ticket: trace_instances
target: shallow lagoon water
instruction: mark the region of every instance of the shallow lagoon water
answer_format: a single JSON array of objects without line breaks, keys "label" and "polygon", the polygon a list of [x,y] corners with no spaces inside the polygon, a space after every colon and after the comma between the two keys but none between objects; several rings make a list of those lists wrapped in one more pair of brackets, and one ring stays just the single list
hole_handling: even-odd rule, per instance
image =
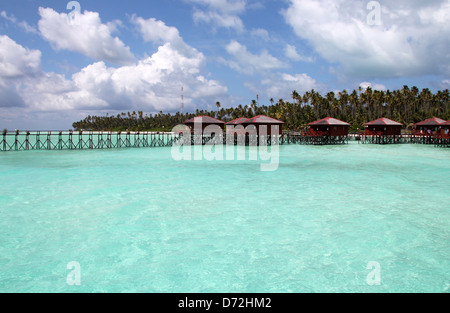
[{"label": "shallow lagoon water", "polygon": [[[154,148],[78,151],[29,151],[0,153],[0,292],[311,292],[450,292],[450,150],[420,145],[362,145],[353,142],[343,146],[281,146],[278,171],[262,172],[259,165],[266,161],[174,161],[169,148]],[[67,278],[72,271],[66,267],[73,260],[80,265],[80,285],[69,285]],[[368,284],[369,262],[379,264],[379,285]]]}]

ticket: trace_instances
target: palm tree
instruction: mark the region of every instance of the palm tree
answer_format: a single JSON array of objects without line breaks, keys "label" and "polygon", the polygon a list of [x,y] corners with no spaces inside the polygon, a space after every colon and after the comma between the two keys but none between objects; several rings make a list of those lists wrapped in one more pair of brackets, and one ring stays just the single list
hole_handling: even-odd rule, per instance
[{"label": "palm tree", "polygon": [[297,91],[295,90],[294,90],[291,95],[291,96],[295,103],[299,102],[301,98]]},{"label": "palm tree", "polygon": [[315,111],[316,118],[319,117],[319,113],[320,99],[320,94],[314,91],[316,90],[312,89],[311,92],[311,103]]}]

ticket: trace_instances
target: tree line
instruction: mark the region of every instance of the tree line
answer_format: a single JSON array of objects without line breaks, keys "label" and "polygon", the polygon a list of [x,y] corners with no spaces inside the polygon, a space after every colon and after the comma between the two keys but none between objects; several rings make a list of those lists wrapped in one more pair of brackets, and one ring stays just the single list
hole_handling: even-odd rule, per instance
[{"label": "tree line", "polygon": [[270,105],[258,105],[257,100],[252,100],[250,104],[246,105],[241,104],[233,108],[223,108],[220,102],[216,102],[216,110],[197,110],[193,113],[180,113],[172,114],[160,112],[156,114],[145,114],[141,111],[123,112],[116,115],[96,116],[88,116],[82,120],[72,124],[75,130],[111,131],[169,131],[174,127],[193,117],[203,115],[210,116],[226,122],[241,117],[250,118],[257,115],[266,115],[281,120],[285,122],[284,129],[291,130],[301,130],[309,123],[327,117],[333,117],[350,123],[352,132],[361,129],[364,123],[383,117],[392,119],[404,124],[407,128],[411,128],[413,124],[431,117],[439,117],[445,120],[450,120],[449,93],[448,89],[438,91],[434,94],[427,88],[420,90],[415,86],[411,88],[404,86],[401,90],[385,91],[359,88],[350,93],[345,90],[336,93],[332,91],[323,96],[314,89],[303,94],[293,91],[289,100],[280,99],[276,101],[270,99]]}]

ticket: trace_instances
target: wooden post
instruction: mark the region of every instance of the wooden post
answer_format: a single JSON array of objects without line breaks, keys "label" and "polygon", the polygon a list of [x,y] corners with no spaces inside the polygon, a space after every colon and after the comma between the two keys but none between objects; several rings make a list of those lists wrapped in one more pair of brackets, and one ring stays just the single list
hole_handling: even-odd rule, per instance
[{"label": "wooden post", "polygon": [[58,149],[61,150],[62,150],[63,147],[62,142],[62,131],[59,132],[58,141]]},{"label": "wooden post", "polygon": [[91,132],[93,131],[89,132],[89,138],[88,140],[89,144],[89,149],[93,149],[93,132]]},{"label": "wooden post", "polygon": [[28,130],[26,133],[26,150],[29,150],[29,139],[30,133]]},{"label": "wooden post", "polygon": [[3,151],[6,151],[6,141],[7,131],[4,131],[3,134]]},{"label": "wooden post", "polygon": [[18,137],[19,133],[18,129],[15,133],[15,141],[14,145],[16,152],[18,149]]}]

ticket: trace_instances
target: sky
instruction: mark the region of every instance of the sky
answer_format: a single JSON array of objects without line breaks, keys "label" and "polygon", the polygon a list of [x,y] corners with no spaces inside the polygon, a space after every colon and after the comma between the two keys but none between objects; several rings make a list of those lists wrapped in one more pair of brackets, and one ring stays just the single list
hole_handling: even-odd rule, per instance
[{"label": "sky", "polygon": [[428,88],[433,92],[450,88],[450,0],[403,0],[391,1],[335,0],[91,0],[68,1],[63,0],[0,0],[0,128],[28,130],[66,130],[72,128],[72,123],[91,115],[116,115],[122,112],[142,111],[146,114],[179,112],[184,103],[184,112],[193,112],[197,109],[215,110],[217,101],[224,108],[249,105],[255,99],[259,105],[270,105],[270,99],[289,101],[294,90],[301,94],[312,89],[324,94],[330,91],[351,91],[359,87],[383,90],[401,89],[404,85]]}]

